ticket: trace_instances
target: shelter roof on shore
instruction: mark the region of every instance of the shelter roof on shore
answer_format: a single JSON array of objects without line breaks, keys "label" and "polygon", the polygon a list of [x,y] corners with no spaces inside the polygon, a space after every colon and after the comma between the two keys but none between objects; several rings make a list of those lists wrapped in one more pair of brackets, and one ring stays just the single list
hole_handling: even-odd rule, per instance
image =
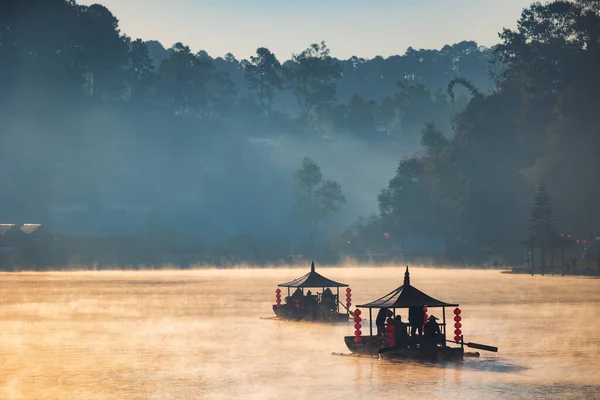
[{"label": "shelter roof on shore", "polygon": [[357,305],[358,308],[399,308],[420,307],[424,306],[431,307],[443,307],[458,306],[458,304],[447,303],[436,299],[428,295],[417,289],[410,284],[410,275],[407,265],[403,285],[382,297],[365,304]]},{"label": "shelter roof on shore", "polygon": [[575,241],[569,238],[562,236],[551,230],[547,230],[542,233],[535,235],[531,235],[525,240],[520,243],[524,244],[528,246],[533,246],[538,247],[542,246],[561,247],[570,245],[574,243]]},{"label": "shelter roof on shore", "polygon": [[348,287],[349,285],[331,280],[323,276],[315,271],[314,261],[312,263],[310,272],[298,278],[288,282],[282,283],[277,286],[281,287],[300,288],[306,287],[308,288],[331,287]]}]

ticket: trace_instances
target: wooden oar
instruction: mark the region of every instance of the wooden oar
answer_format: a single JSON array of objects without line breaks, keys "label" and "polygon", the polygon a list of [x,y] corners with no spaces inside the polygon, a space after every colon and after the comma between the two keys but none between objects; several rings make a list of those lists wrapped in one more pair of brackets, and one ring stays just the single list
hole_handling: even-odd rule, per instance
[{"label": "wooden oar", "polygon": [[[486,345],[470,342],[466,343],[464,343],[465,346],[482,350],[493,352],[498,352],[498,348],[493,346]],[[456,343],[455,341],[451,340],[447,340],[447,342]]]},{"label": "wooden oar", "polygon": [[353,318],[355,318],[355,314],[350,310],[342,303],[340,302],[339,304],[346,309]]}]

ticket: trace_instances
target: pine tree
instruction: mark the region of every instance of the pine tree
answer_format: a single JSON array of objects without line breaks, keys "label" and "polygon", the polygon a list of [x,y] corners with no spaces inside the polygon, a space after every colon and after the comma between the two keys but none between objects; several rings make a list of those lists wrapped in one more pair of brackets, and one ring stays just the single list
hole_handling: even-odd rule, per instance
[{"label": "pine tree", "polygon": [[532,238],[540,239],[549,234],[555,232],[555,222],[549,196],[544,183],[540,182],[537,187],[537,190],[534,201],[534,205],[529,220],[529,237]]}]

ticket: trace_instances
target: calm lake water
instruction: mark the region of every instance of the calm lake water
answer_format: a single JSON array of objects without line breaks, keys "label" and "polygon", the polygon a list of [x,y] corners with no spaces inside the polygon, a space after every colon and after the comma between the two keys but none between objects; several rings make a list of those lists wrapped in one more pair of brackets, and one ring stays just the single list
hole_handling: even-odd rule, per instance
[{"label": "calm lake water", "polygon": [[[338,356],[331,353],[348,353],[342,337],[353,333],[352,324],[329,325],[259,319],[272,316],[276,284],[305,274],[307,269],[198,270],[194,271],[26,273],[0,274],[0,399],[361,399],[384,398],[497,399],[600,398],[600,323],[597,315],[600,304],[600,280],[590,278],[511,275],[493,271],[411,268],[411,284],[440,300],[461,303],[464,340],[499,346],[499,354],[482,352],[482,358],[444,365],[387,362],[376,359]],[[375,299],[402,284],[404,268],[318,268],[326,277],[351,284],[354,304]]]}]

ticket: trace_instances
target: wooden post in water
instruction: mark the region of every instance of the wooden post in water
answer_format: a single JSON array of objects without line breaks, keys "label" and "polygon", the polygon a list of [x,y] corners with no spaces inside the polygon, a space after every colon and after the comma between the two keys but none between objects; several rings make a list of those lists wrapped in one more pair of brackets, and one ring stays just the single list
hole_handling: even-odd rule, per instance
[{"label": "wooden post in water", "polygon": [[444,343],[446,343],[446,322],[445,307],[442,307],[443,315],[443,327]]}]

